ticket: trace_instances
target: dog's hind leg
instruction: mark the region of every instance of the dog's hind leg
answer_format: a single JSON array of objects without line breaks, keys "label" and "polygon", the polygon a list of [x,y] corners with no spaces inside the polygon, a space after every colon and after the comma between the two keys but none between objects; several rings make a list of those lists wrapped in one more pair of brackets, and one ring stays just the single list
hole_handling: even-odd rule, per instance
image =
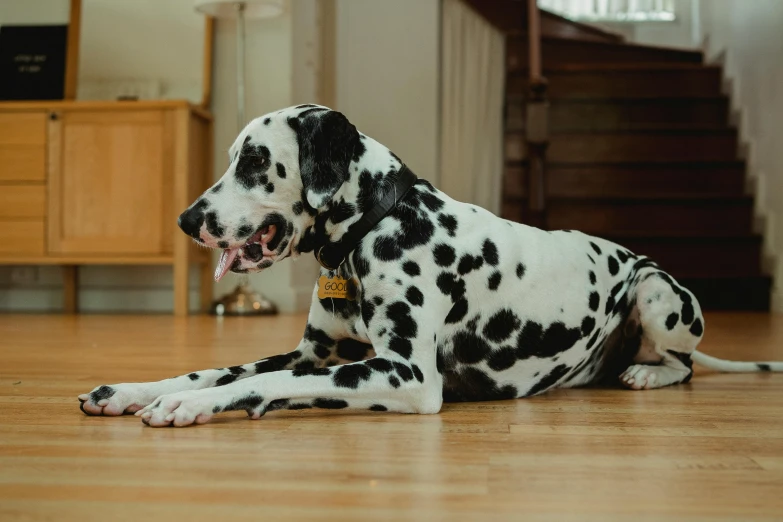
[{"label": "dog's hind leg", "polygon": [[667,274],[657,269],[647,268],[637,275],[639,282],[635,289],[636,304],[631,313],[631,320],[638,318],[638,333],[641,337],[638,350],[633,359],[634,363],[620,375],[620,382],[625,386],[635,390],[658,388],[680,383],[687,383],[692,375],[692,363],[691,356],[703,335],[704,323],[700,308],[694,296],[686,289],[680,286]]}]

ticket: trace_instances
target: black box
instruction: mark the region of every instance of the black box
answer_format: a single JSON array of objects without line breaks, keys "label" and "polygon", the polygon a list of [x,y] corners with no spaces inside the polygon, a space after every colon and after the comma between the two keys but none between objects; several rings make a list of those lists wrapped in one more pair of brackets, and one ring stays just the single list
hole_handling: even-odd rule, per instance
[{"label": "black box", "polygon": [[64,94],[68,25],[27,26],[0,26],[0,100],[54,100],[63,99]]}]

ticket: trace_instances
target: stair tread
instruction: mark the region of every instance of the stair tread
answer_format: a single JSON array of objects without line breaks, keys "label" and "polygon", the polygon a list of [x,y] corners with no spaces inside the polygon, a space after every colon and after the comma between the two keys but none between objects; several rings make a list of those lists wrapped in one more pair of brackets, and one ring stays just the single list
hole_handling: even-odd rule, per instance
[{"label": "stair tread", "polygon": [[[663,233],[649,232],[645,231],[635,232],[622,231],[615,233],[611,233],[601,232],[594,235],[612,241],[619,240],[638,240],[661,241],[702,241],[706,242],[710,241],[736,241],[759,242],[763,241],[763,236],[757,233],[749,232],[746,234],[739,234],[733,233],[723,234],[720,230],[713,233],[701,233],[685,232],[678,234],[671,232]],[[593,235],[588,232],[583,232],[589,235]]]},{"label": "stair tread", "polygon": [[[701,60],[703,56],[702,52],[693,50],[645,44],[641,44],[624,41],[620,42],[614,41],[582,40],[542,35],[541,38],[542,46],[548,43],[552,44],[581,45],[585,44],[596,47],[613,48],[620,48],[643,51],[665,53],[674,56],[678,55],[696,60]],[[511,34],[512,38],[519,39],[521,44],[526,44],[527,40],[527,33]]]},{"label": "stair tread", "polygon": [[[684,128],[668,127],[664,127],[633,129],[586,129],[572,130],[552,131],[549,136],[578,136],[585,135],[589,136],[600,135],[612,136],[615,135],[658,135],[669,136],[673,135],[682,136],[699,136],[703,135],[714,136],[719,136],[734,135],[738,133],[735,127],[726,126],[726,127]],[[523,134],[525,130],[506,130],[505,134]]]},{"label": "stair tread", "polygon": [[[704,193],[686,193],[657,195],[659,194],[642,194],[636,193],[627,195],[585,196],[547,196],[547,202],[581,203],[605,203],[634,205],[639,203],[650,202],[670,203],[691,202],[695,204],[702,203],[737,203],[752,204],[755,198],[751,195],[743,194],[739,195]],[[527,199],[523,197],[507,197],[510,201]]]},{"label": "stair tread", "polygon": [[[617,62],[611,63],[593,62],[587,63],[559,64],[547,67],[545,64],[542,71],[545,78],[547,73],[562,74],[572,73],[577,74],[593,72],[599,72],[604,73],[608,72],[627,73],[673,71],[722,72],[721,66],[712,64],[696,63],[656,62]],[[508,76],[528,76],[529,72],[525,69],[508,71]]]}]

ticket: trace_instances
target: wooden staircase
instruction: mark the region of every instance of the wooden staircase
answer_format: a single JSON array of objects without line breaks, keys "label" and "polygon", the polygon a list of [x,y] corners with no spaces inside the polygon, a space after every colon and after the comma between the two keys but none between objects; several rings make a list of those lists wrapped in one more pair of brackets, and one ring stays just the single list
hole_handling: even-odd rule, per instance
[{"label": "wooden staircase", "polygon": [[[580,25],[542,13],[541,57],[548,86],[549,116],[549,142],[545,160],[546,226],[550,229],[576,229],[615,241],[635,252],[653,257],[660,265],[696,294],[705,309],[769,310],[771,279],[762,273],[762,239],[754,230],[754,199],[745,189],[745,163],[740,157],[737,130],[729,124],[729,101],[722,91],[722,69],[705,63],[701,53],[628,44],[613,35],[587,28],[580,34]],[[524,223],[527,205],[526,117],[528,34],[507,31],[506,135],[503,216]],[[546,32],[546,22],[568,28]]]}]

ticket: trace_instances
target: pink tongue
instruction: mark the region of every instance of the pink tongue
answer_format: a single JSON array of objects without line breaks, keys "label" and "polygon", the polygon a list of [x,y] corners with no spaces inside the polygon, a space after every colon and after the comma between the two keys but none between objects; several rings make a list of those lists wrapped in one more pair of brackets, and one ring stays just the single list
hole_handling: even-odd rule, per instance
[{"label": "pink tongue", "polygon": [[238,254],[240,249],[238,247],[234,249],[225,249],[222,253],[217,267],[214,275],[215,281],[218,281],[228,272],[232,265],[234,260]]}]

